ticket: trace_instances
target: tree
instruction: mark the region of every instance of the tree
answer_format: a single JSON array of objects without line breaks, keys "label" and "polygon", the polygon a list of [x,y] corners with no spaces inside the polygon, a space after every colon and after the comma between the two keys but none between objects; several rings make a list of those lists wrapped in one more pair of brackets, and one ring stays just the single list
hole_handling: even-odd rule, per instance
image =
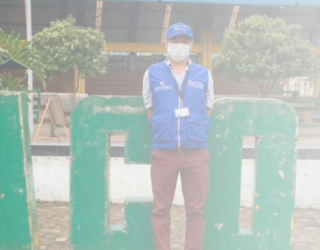
[{"label": "tree", "polygon": [[[39,59],[39,55],[38,55],[36,50],[31,47],[31,43],[21,39],[20,38],[19,34],[6,34],[0,27],[0,66],[5,64],[11,61],[27,69],[32,70],[35,76],[42,84],[43,88],[46,88],[45,81],[45,77],[44,66]],[[22,82],[26,79],[26,75],[23,77],[14,77],[9,73],[5,73],[0,76],[0,90],[13,91],[26,90]]]},{"label": "tree", "polygon": [[254,15],[238,23],[236,27],[226,32],[224,38],[224,48],[221,54],[214,61],[214,71],[225,74],[229,78],[239,82],[250,81],[255,82],[259,87],[261,96],[267,96],[270,92],[276,83],[289,78],[302,76],[315,77],[319,70],[319,60],[316,55],[314,47],[308,40],[303,40],[300,36],[300,27],[296,25],[288,25],[285,20],[278,18],[274,19],[259,15]]},{"label": "tree", "polygon": [[40,59],[45,65],[45,70],[48,77],[51,78],[54,76],[72,71],[76,72],[74,78],[66,88],[73,102],[77,91],[78,93],[80,79],[89,76],[93,77],[99,74],[105,74],[107,66],[107,56],[105,52],[105,39],[103,33],[100,32],[91,28],[76,26],[74,17],[69,16],[67,19],[51,22],[50,28],[45,28],[34,36],[32,42],[34,47],[39,51]]}]

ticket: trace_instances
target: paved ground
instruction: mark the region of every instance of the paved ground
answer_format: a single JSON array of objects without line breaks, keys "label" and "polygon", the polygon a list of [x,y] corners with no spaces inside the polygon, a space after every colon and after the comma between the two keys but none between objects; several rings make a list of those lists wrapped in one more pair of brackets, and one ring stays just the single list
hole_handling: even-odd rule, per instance
[{"label": "paved ground", "polygon": [[[40,249],[53,250],[70,250],[69,231],[70,220],[69,215],[69,203],[46,203],[40,202],[38,205],[38,219],[40,230]],[[294,250],[320,250],[320,210],[302,209],[297,209],[294,217],[295,227],[293,232]],[[183,250],[184,233],[185,231],[184,225],[185,223],[184,208],[180,206],[174,206],[172,210],[172,250]],[[320,149],[320,137],[314,136],[308,136],[306,137],[299,137],[298,145],[302,148]],[[111,223],[119,225],[123,220],[124,210],[122,205],[113,205],[111,213]],[[247,225],[246,215],[242,221],[243,225]]]},{"label": "paved ground", "polygon": [[[41,202],[37,204],[38,206],[38,219],[40,230],[40,249],[53,250],[70,250],[69,231],[69,203],[45,203]],[[320,210],[299,209],[295,211],[295,228],[293,232],[294,246],[294,250],[320,250]],[[172,210],[172,250],[183,250],[183,242],[185,229],[184,226],[185,223],[184,208],[180,206],[174,206]],[[111,212],[111,223],[115,224],[123,223],[124,210],[122,205],[113,205]]]}]

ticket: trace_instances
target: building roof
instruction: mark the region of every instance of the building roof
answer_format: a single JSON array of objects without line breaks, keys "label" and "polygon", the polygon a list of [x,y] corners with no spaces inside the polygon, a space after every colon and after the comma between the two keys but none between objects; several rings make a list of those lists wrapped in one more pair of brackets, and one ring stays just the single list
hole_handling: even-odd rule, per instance
[{"label": "building roof", "polygon": [[[107,2],[151,2],[174,3],[189,3],[204,4],[202,3],[208,4],[231,5],[238,5],[261,6],[311,6],[313,7],[320,6],[320,2],[317,0],[143,0],[103,0],[102,1]],[[90,1],[100,1],[102,0],[89,0]],[[84,0],[76,0],[80,2]]]},{"label": "building roof", "polygon": [[[124,0],[120,1],[105,1],[100,16],[102,17],[101,30],[104,32],[107,42],[118,43],[161,43],[165,15],[168,11],[167,5],[170,4],[169,24],[177,22],[184,22],[190,25],[194,30],[196,42],[201,40],[201,32],[203,28],[212,30],[214,44],[221,44],[224,32],[228,29],[232,20],[237,22],[246,18],[254,14],[262,14],[271,17],[277,17],[284,18],[288,23],[301,25],[301,34],[303,38],[307,38],[317,46],[319,45],[320,29],[320,0],[314,0],[209,0],[187,1],[173,0],[169,1],[165,0],[140,1],[136,0]],[[32,0],[32,12],[33,34],[50,25],[50,22],[58,19],[62,19],[70,15],[76,16],[78,24],[91,27],[95,27],[97,14],[97,2],[94,0],[89,1],[63,0],[58,1],[40,0]],[[20,33],[22,38],[26,38],[25,31],[25,15],[23,1],[19,0],[1,0],[0,7],[0,27],[9,33],[13,31]],[[235,5],[241,5],[236,12],[235,11]]]}]

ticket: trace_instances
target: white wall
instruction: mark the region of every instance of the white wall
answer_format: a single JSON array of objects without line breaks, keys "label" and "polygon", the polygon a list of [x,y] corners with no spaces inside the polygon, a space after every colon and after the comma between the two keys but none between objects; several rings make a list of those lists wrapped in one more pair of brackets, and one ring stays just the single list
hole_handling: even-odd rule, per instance
[{"label": "white wall", "polygon": [[33,167],[34,183],[36,195],[37,200],[46,201],[69,201],[70,197],[69,186],[70,179],[69,166],[69,158],[63,157],[33,157]]},{"label": "white wall", "polygon": [[298,160],[296,183],[296,206],[300,208],[320,208],[320,161],[314,161],[308,160],[310,161],[303,161],[300,165]]},{"label": "white wall", "polygon": [[[70,196],[69,189],[69,158],[65,157],[33,157],[34,179],[37,199],[41,201],[69,201]],[[123,203],[126,197],[152,197],[150,178],[149,165],[126,165],[122,158],[111,158],[111,189],[110,193],[111,197],[111,202],[116,203]],[[312,160],[298,160],[297,164],[296,187],[296,195],[295,199],[296,207],[301,208],[315,208],[320,209],[320,161]],[[241,192],[241,205],[247,207],[251,207],[253,203],[252,196],[254,179],[253,164],[253,160],[243,160],[243,167],[242,178],[243,186]],[[180,182],[178,182],[174,204],[183,205],[183,200]]]}]

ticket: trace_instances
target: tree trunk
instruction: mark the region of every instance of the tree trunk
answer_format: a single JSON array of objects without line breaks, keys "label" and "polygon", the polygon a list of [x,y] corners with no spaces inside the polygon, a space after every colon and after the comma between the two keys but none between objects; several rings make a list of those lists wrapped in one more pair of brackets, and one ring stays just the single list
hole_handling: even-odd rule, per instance
[{"label": "tree trunk", "polygon": [[262,84],[264,83],[258,83],[258,84],[260,91],[260,96],[265,98],[266,97],[267,97],[269,93],[270,93],[274,86],[275,82],[271,83]]},{"label": "tree trunk", "polygon": [[259,88],[260,93],[260,97],[263,97],[263,91],[264,93],[263,88],[263,84],[259,82],[257,82],[257,84]]}]

